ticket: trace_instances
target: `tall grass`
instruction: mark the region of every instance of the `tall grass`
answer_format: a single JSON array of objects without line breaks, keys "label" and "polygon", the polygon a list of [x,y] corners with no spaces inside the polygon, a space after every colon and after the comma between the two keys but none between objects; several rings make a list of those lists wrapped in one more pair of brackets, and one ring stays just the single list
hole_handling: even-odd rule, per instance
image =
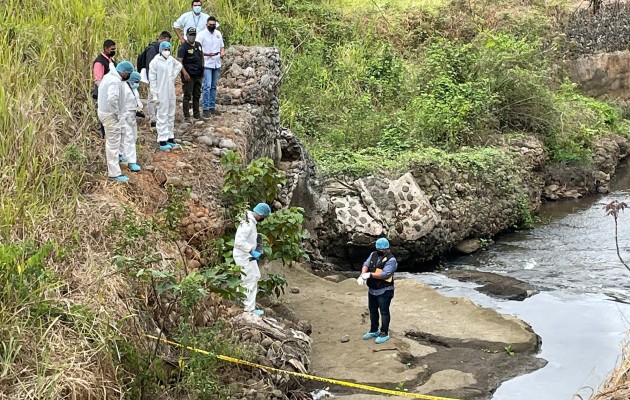
[{"label": "tall grass", "polygon": [[[26,3],[16,0],[0,1],[0,149],[0,241],[2,245],[0,326],[0,398],[55,399],[70,396],[77,398],[122,398],[121,384],[117,383],[115,353],[110,353],[111,335],[119,328],[107,320],[107,303],[98,314],[81,305],[82,301],[98,304],[98,300],[73,295],[63,296],[71,289],[80,292],[89,290],[67,280],[75,274],[71,269],[96,256],[77,246],[84,226],[99,222],[79,219],[77,206],[86,201],[82,196],[82,186],[86,180],[104,179],[103,144],[95,134],[96,120],[91,97],[91,66],[105,39],[110,38],[118,42],[119,58],[135,59],[135,55],[162,30],[168,29],[180,11],[173,2],[165,4],[147,0],[55,0]],[[56,251],[34,261],[28,262],[49,239],[56,242]],[[24,281],[30,270],[41,272]]]}]

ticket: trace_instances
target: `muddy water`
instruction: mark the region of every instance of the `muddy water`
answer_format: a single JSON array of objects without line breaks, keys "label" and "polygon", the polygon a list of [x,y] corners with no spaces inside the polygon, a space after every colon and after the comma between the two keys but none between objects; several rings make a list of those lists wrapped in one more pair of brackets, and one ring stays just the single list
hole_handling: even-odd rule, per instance
[{"label": "muddy water", "polygon": [[[514,233],[502,236],[487,250],[470,256],[460,257],[447,261],[448,268],[472,269],[512,276],[537,286],[542,293],[522,302],[496,300],[476,292],[473,284],[464,284],[434,273],[418,274],[414,276],[449,296],[464,296],[484,306],[517,316],[530,324],[542,340],[542,350],[540,356],[549,362],[547,366],[533,373],[505,382],[494,394],[494,400],[536,399],[541,400],[570,400],[578,393],[585,399],[606,377],[615,365],[621,352],[621,345],[630,326],[630,275],[618,260],[615,248],[613,218],[604,215],[603,206],[614,199],[630,203],[630,169],[625,166],[612,186],[611,194],[579,200],[546,204],[541,211],[542,224],[530,231]],[[619,241],[622,256],[630,263],[630,210],[619,217]]]}]

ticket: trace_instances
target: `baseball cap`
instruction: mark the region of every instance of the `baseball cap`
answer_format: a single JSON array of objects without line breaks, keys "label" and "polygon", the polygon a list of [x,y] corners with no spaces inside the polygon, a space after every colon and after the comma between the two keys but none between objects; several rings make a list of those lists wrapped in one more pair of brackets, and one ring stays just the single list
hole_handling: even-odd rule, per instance
[{"label": "baseball cap", "polygon": [[195,27],[189,27],[186,32],[187,35],[195,36],[197,32]]}]

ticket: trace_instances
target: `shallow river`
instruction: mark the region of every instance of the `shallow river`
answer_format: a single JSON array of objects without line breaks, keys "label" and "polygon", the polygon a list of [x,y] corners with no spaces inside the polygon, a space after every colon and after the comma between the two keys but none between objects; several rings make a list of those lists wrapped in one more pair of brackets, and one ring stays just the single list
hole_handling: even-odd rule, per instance
[{"label": "shallow river", "polygon": [[[436,288],[445,295],[467,297],[479,304],[512,314],[529,323],[542,339],[542,350],[539,356],[550,363],[538,371],[505,382],[495,393],[493,400],[568,400],[579,394],[586,398],[602,383],[618,361],[625,335],[630,324],[630,273],[618,260],[615,249],[613,218],[604,215],[603,206],[614,199],[630,203],[630,169],[626,166],[619,174],[619,179],[612,185],[610,194],[579,200],[544,204],[540,215],[542,222],[533,230],[509,234],[499,237],[489,250],[447,261],[448,268],[474,269],[506,275],[528,282],[540,289],[541,293],[521,302],[492,299],[474,290],[475,284],[457,282],[437,273],[414,274],[414,277]],[[619,241],[622,256],[630,265],[630,209],[619,217]]]}]

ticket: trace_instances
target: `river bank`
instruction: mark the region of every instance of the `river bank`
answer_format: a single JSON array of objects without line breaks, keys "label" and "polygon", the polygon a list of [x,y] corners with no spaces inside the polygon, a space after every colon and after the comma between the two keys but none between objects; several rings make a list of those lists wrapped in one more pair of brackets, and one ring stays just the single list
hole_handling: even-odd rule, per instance
[{"label": "river bank", "polygon": [[[370,341],[360,339],[369,328],[366,287],[357,285],[353,278],[338,283],[316,276],[304,264],[290,267],[274,264],[266,268],[266,272],[283,274],[292,290],[286,295],[284,306],[312,324],[311,372],[316,375],[392,389],[404,387],[410,392],[469,399],[485,399],[505,380],[540,368],[546,363],[535,356],[539,349],[539,339],[529,326],[516,318],[481,307],[463,298],[454,299],[443,296],[427,286],[410,279],[398,280],[396,294],[392,307],[391,340],[379,346]],[[381,398],[346,388],[334,387],[335,398]]]},{"label": "river bank", "polygon": [[[505,234],[495,238],[495,243],[487,249],[471,255],[446,260],[445,265],[451,271],[479,271],[498,274],[518,279],[536,287],[542,293],[522,302],[514,302],[491,299],[477,291],[477,285],[467,284],[448,279],[441,274],[425,274],[415,275],[422,281],[446,295],[458,297],[464,296],[482,305],[513,314],[529,323],[541,337],[543,345],[540,356],[549,361],[548,365],[532,374],[508,381],[498,389],[495,395],[495,400],[516,398],[557,399],[570,398],[577,392],[585,399],[598,391],[611,393],[609,397],[602,395],[601,399],[625,399],[627,361],[620,360],[620,353],[627,354],[626,339],[630,287],[627,282],[627,272],[617,258],[614,240],[615,225],[612,218],[605,216],[603,206],[614,199],[625,201],[630,197],[630,175],[627,161],[620,164],[619,173],[611,183],[609,195],[592,196],[584,199],[544,204],[539,215],[543,222],[533,230]],[[627,215],[619,216],[618,234],[621,254],[625,257],[630,230],[630,226],[624,222]],[[605,386],[601,383],[610,380]]]}]

